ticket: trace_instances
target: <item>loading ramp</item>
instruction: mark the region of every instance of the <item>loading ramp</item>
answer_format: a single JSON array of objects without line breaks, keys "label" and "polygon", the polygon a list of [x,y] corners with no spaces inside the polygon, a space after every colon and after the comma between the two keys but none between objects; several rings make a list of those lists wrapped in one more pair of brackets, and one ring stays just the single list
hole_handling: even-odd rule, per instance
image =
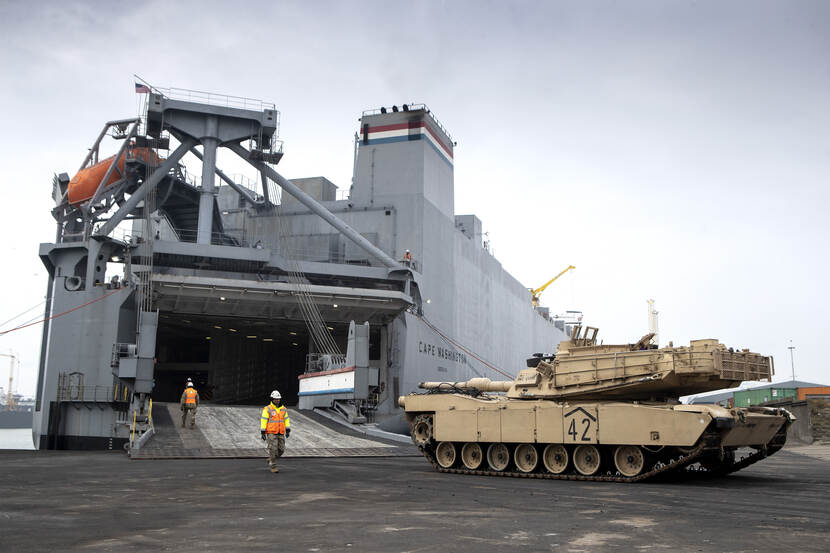
[{"label": "loading ramp", "polygon": [[[268,457],[259,433],[261,407],[245,406],[200,405],[197,411],[196,428],[181,428],[181,414],[178,403],[156,403],[153,407],[153,420],[155,433],[142,448],[131,450],[130,455],[132,459],[261,458]],[[289,408],[292,436],[286,440],[285,457],[369,457],[414,456],[420,455],[414,445],[397,443],[379,438],[367,438],[329,421],[314,412]]]}]

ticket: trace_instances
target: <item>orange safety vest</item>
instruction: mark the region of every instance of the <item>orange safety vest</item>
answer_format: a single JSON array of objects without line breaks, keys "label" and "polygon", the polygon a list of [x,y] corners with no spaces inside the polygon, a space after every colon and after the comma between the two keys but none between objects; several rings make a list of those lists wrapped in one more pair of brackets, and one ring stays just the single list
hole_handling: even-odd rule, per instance
[{"label": "orange safety vest", "polygon": [[[270,403],[265,409],[267,412],[267,422],[265,430],[267,434],[285,434],[287,414],[285,407],[274,408]],[[265,418],[266,412],[263,413],[263,418]]]},{"label": "orange safety vest", "polygon": [[191,388],[186,388],[185,393],[186,397],[185,398],[185,404],[191,404],[196,405],[196,398],[198,394],[195,388],[189,387]]}]

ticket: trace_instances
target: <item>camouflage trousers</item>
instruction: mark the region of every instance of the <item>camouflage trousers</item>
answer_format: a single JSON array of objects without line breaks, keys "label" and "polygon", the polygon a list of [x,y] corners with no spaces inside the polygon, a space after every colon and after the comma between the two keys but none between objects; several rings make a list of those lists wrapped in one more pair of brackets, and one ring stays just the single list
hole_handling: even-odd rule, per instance
[{"label": "camouflage trousers", "polygon": [[285,450],[285,436],[282,434],[267,434],[266,436],[268,453],[269,453],[269,466],[275,467],[277,459],[282,456]]},{"label": "camouflage trousers", "polygon": [[181,423],[182,427],[185,427],[188,414],[189,413],[191,414],[190,421],[190,426],[192,429],[195,425],[195,416],[197,408],[195,405],[185,405],[182,411],[182,421]]}]

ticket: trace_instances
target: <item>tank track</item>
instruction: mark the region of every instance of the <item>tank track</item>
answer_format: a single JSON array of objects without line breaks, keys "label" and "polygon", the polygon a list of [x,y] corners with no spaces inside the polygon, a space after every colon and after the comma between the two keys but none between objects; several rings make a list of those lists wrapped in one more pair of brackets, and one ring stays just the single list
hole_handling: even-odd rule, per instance
[{"label": "tank track", "polygon": [[699,475],[726,475],[743,469],[773,454],[782,449],[786,441],[786,434],[790,423],[786,422],[763,448],[730,463],[725,463],[717,467],[710,469],[700,467],[696,468],[686,467],[683,472]]},{"label": "tank track", "polygon": [[702,468],[689,468],[699,460],[707,449],[717,448],[721,437],[716,433],[708,431],[691,451],[667,463],[656,463],[650,470],[629,478],[618,474],[600,474],[587,476],[578,473],[558,474],[543,472],[499,471],[478,469],[472,470],[465,468],[443,468],[436,461],[434,443],[427,446],[418,446],[419,450],[437,472],[455,474],[524,478],[632,483],[645,481],[659,476],[691,474],[704,475],[725,475],[742,469],[774,453],[782,448],[786,439],[786,431],[789,424],[785,423],[768,444],[762,449],[729,464],[723,464],[714,470]]},{"label": "tank track", "polygon": [[517,471],[472,470],[464,468],[445,468],[440,466],[435,458],[434,451],[427,447],[419,447],[420,451],[431,464],[436,471],[444,473],[507,477],[547,479],[566,480],[595,481],[620,482],[628,483],[643,481],[668,472],[679,470],[695,462],[703,453],[713,437],[707,435],[699,442],[697,446],[688,453],[668,463],[657,463],[651,470],[632,477],[617,475],[600,474],[588,476],[580,474],[557,474],[546,472],[532,472],[528,473]]}]

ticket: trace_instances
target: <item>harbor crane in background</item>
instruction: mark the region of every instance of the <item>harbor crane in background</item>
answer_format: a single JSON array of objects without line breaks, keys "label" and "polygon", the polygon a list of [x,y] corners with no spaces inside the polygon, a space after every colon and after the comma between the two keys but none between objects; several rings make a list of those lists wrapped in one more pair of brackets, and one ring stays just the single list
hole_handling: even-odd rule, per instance
[{"label": "harbor crane in background", "polygon": [[534,308],[539,306],[539,297],[542,292],[551,284],[563,275],[570,270],[575,269],[576,266],[570,265],[539,288],[536,289],[528,288],[532,295],[532,304]]},{"label": "harbor crane in background", "polygon": [[17,357],[11,352],[7,354],[5,353],[0,353],[0,356],[10,358],[10,367],[9,380],[5,410],[9,411],[14,409],[15,405],[13,393],[12,389],[15,364]]}]

